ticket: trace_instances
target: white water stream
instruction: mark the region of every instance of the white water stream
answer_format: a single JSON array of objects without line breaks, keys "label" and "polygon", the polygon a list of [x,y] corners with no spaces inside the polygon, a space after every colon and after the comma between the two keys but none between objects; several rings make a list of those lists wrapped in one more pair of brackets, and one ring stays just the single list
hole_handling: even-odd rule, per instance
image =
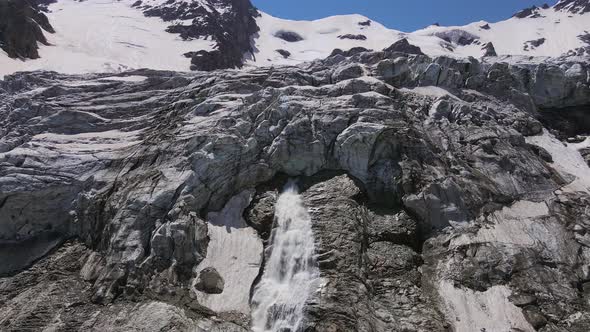
[{"label": "white water stream", "polygon": [[311,224],[311,219],[294,185],[287,185],[285,191],[279,196],[275,208],[275,228],[272,233],[270,250],[262,277],[255,289],[252,301],[252,331],[257,332],[301,332],[304,327],[305,316],[304,311],[306,302],[311,294],[318,289],[320,279],[319,268],[315,257],[314,240]]}]

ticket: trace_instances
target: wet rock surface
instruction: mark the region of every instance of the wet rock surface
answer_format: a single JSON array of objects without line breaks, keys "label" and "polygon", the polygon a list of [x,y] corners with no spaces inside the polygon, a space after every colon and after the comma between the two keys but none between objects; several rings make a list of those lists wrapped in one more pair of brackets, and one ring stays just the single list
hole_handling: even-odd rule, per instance
[{"label": "wet rock surface", "polygon": [[313,186],[303,194],[312,216],[314,231],[318,245],[318,257],[324,284],[318,294],[310,300],[309,315],[311,331],[402,331],[408,329],[427,331],[444,331],[444,319],[421,287],[419,268],[421,264],[420,254],[406,244],[417,240],[417,225],[401,210],[372,211],[362,203],[362,191],[346,174]]},{"label": "wet rock surface", "polygon": [[[380,52],[365,50],[336,53],[326,59],[298,66],[219,71],[212,73],[181,73],[140,70],[109,77],[101,74],[70,76],[47,72],[14,74],[0,83],[0,255],[16,261],[0,280],[0,326],[5,330],[64,328],[123,331],[150,330],[248,331],[249,327],[249,297],[263,263],[264,239],[272,227],[272,209],[278,193],[288,178],[300,178],[304,199],[312,219],[323,286],[308,302],[308,326],[313,331],[511,331],[588,331],[590,306],[587,292],[590,269],[588,169],[576,143],[562,143],[542,125],[542,109],[572,110],[590,106],[587,60],[516,65],[410,54],[393,49]],[[49,238],[53,242],[34,250],[14,250]],[[31,293],[45,300],[31,306]]]}]

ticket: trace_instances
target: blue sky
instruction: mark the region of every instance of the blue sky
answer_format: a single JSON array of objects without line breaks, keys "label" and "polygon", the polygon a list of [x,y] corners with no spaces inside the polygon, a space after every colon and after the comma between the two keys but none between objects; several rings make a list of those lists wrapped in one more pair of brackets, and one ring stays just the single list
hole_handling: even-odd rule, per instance
[{"label": "blue sky", "polygon": [[555,0],[536,1],[532,0],[412,0],[401,1],[397,0],[252,0],[253,4],[260,9],[274,16],[282,18],[311,20],[333,15],[358,13],[366,16],[391,28],[406,31],[413,31],[437,22],[443,25],[461,25],[475,21],[483,20],[494,22],[507,18],[519,10],[534,5],[540,6],[545,3],[554,4]]}]

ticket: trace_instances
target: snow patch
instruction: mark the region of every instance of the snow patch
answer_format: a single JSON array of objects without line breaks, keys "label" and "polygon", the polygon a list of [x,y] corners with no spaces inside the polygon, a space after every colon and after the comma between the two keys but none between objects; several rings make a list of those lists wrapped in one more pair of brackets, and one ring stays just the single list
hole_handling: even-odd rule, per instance
[{"label": "snow patch", "polygon": [[511,295],[511,291],[505,286],[494,286],[484,292],[478,292],[468,289],[455,288],[451,282],[447,281],[442,281],[439,285],[439,293],[445,305],[448,320],[453,326],[455,331],[460,332],[471,332],[476,331],[499,332],[512,331],[517,330],[525,332],[532,332],[536,330],[527,322],[521,310],[509,301],[508,297]]},{"label": "snow patch", "polygon": [[567,180],[573,175],[574,179],[570,184],[565,186],[562,190],[571,192],[578,191],[583,191],[590,192],[590,168],[578,150],[589,145],[589,140],[576,144],[567,144],[560,141],[546,130],[544,130],[543,134],[538,136],[532,136],[526,138],[527,143],[539,146],[547,150],[553,158],[554,162],[550,165]]},{"label": "snow patch", "polygon": [[404,88],[400,89],[401,91],[406,92],[418,94],[431,97],[440,98],[447,96],[459,101],[461,100],[458,97],[446,90],[442,88],[434,86],[425,86],[427,87]]},{"label": "snow patch", "polygon": [[69,135],[46,133],[33,136],[29,144],[39,147],[47,147],[57,151],[62,151],[68,153],[73,153],[78,152],[82,153],[111,151],[126,148],[140,143],[139,135],[142,131],[124,132],[116,130],[101,132],[94,132]]},{"label": "snow patch", "polygon": [[245,191],[229,200],[221,212],[212,212],[208,214],[208,227],[209,243],[206,257],[196,268],[196,275],[205,268],[214,267],[223,279],[225,284],[222,294],[206,294],[195,289],[193,284],[193,289],[197,294],[197,299],[200,304],[217,312],[227,312],[234,311],[249,315],[250,311],[249,299],[251,287],[259,272],[262,263],[263,249],[262,241],[253,228],[248,227],[242,216],[243,211],[250,203],[253,193],[249,191]]},{"label": "snow patch", "polygon": [[131,82],[141,82],[147,80],[147,76],[131,75],[129,76],[114,76],[104,77],[97,80],[102,81],[112,81]]}]

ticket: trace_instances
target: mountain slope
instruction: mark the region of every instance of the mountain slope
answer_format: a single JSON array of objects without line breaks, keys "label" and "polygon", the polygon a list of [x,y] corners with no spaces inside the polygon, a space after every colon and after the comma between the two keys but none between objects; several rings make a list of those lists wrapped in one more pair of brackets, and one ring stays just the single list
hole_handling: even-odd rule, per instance
[{"label": "mountain slope", "polygon": [[314,21],[296,21],[281,19],[256,10],[248,0],[126,0],[118,1],[88,0],[80,2],[73,0],[42,1],[42,8],[46,8],[48,21],[55,29],[55,33],[43,35],[37,26],[37,39],[40,43],[38,55],[34,52],[27,58],[41,58],[24,61],[14,59],[15,54],[0,54],[0,75],[17,71],[42,69],[70,73],[117,71],[133,68],[147,68],[183,71],[242,67],[240,66],[292,65],[328,56],[336,49],[346,50],[357,47],[373,50],[381,50],[404,38],[427,54],[433,56],[445,55],[458,58],[513,55],[538,57],[588,54],[590,48],[590,0],[563,0],[552,6],[526,8],[507,20],[495,23],[477,22],[464,26],[447,27],[433,26],[410,33],[389,29],[360,15],[336,16]]},{"label": "mountain slope", "polygon": [[361,15],[349,15],[335,16],[313,21],[300,21],[286,20],[274,17],[262,12],[256,21],[261,30],[254,40],[256,50],[252,58],[246,62],[253,65],[294,64],[326,57],[336,49],[348,50],[354,47],[363,47],[368,49],[381,50],[400,38],[401,32],[390,29]]},{"label": "mountain slope", "polygon": [[98,72],[118,71],[140,67],[185,71],[190,69],[190,62],[181,54],[197,49],[211,50],[214,45],[213,41],[200,39],[185,42],[178,36],[165,32],[167,25],[158,18],[147,18],[139,11],[130,7],[126,2],[106,2],[99,0],[89,0],[82,2],[71,0],[60,0],[50,6],[47,15],[56,32],[46,36],[50,45],[41,45],[39,51],[40,59],[23,61],[0,56],[0,69],[4,74],[16,71],[44,69],[67,73]]},{"label": "mountain slope", "polygon": [[[41,59],[22,61],[0,54],[0,75],[7,74],[18,71],[44,69],[67,73],[102,72],[120,71],[135,68],[146,68],[186,71],[193,69],[207,70],[240,66],[243,54],[251,50],[250,37],[257,29],[251,16],[255,14],[248,1],[237,0],[211,1],[147,1],[143,4],[129,0],[106,2],[102,0],[88,0],[81,2],[73,0],[59,0],[48,6],[47,16],[55,29],[55,33],[46,35],[47,45],[40,45],[39,54]],[[236,19],[240,14],[243,19]]]}]

